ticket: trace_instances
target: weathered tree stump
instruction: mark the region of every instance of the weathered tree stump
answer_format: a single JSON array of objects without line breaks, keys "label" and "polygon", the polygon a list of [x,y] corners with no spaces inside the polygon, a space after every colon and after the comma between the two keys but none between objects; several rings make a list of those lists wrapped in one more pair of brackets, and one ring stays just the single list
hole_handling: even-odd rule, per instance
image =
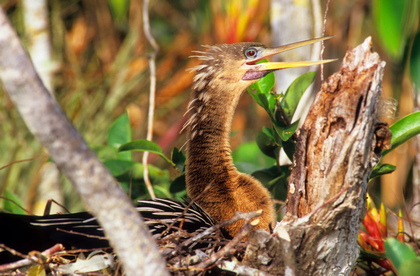
[{"label": "weathered tree stump", "polygon": [[[378,118],[378,103],[380,98],[381,84],[385,62],[381,61],[378,54],[371,51],[371,38],[367,38],[361,45],[347,52],[339,71],[331,76],[323,84],[298,135],[295,158],[289,182],[287,202],[287,214],[275,229],[274,236],[278,238],[277,243],[268,234],[264,243],[260,234],[251,236],[245,260],[249,264],[271,274],[302,275],[348,275],[356,263],[359,252],[357,241],[360,224],[365,212],[365,202],[368,180],[372,169],[379,160],[381,151],[390,144],[390,132],[386,124],[380,122]],[[260,262],[263,247],[272,246],[282,253],[271,254],[270,266]]]}]

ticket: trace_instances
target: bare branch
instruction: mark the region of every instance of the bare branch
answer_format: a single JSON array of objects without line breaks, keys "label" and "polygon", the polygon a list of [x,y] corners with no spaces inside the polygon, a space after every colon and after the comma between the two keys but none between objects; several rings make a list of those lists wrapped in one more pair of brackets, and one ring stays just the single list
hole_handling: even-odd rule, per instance
[{"label": "bare branch", "polygon": [[232,249],[247,236],[248,236],[253,228],[258,224],[259,220],[257,219],[250,222],[247,218],[244,224],[236,236],[230,241],[221,249],[210,256],[210,258],[198,264],[192,268],[190,269],[193,270],[201,270],[206,268],[210,266],[222,258],[222,257],[227,256]]},{"label": "bare branch", "polygon": [[[155,59],[159,48],[151,33],[150,28],[148,8],[149,6],[149,0],[143,0],[143,27],[146,38],[153,48],[153,52],[148,55],[149,59],[150,77],[149,105],[148,113],[147,134],[146,139],[151,141],[153,137],[153,125],[155,104],[156,84],[156,63]],[[144,168],[144,180],[149,193],[152,199],[155,199],[156,197],[153,190],[152,184],[149,178],[148,167],[148,160],[149,152],[144,152],[142,161]]]},{"label": "bare branch", "polygon": [[53,246],[47,249],[42,252],[31,253],[27,256],[18,252],[11,248],[10,248],[3,244],[0,244],[0,248],[2,248],[12,253],[12,254],[23,258],[24,259],[8,264],[0,265],[0,271],[5,271],[15,269],[29,265],[33,263],[39,262],[39,260],[41,260],[45,258],[49,258],[56,253],[63,250],[64,246],[61,244],[56,244]]},{"label": "bare branch", "polygon": [[59,168],[71,181],[87,207],[97,218],[123,264],[127,275],[167,275],[165,265],[144,223],[124,192],[118,184],[88,146],[42,83],[34,68],[17,35],[10,24],[2,8],[0,14],[0,80],[30,130],[47,150]]}]

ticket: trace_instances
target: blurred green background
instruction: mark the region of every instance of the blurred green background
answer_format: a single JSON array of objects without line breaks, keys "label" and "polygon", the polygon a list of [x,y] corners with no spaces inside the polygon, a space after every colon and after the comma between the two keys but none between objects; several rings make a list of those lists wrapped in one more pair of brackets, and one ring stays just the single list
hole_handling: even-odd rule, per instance
[{"label": "blurred green background", "polygon": [[[150,23],[152,33],[160,47],[157,57],[157,91],[153,140],[161,146],[165,154],[169,156],[174,146],[179,148],[185,143],[185,133],[178,134],[186,119],[183,115],[188,102],[193,74],[186,70],[197,65],[197,60],[189,58],[192,50],[200,50],[202,45],[246,41],[258,41],[268,45],[291,42],[321,36],[325,27],[325,35],[336,35],[325,44],[324,57],[342,59],[347,48],[357,46],[368,36],[373,36],[373,47],[387,63],[383,85],[384,110],[382,119],[390,123],[418,109],[419,105],[420,69],[419,1],[373,0],[300,1],[254,0],[172,1],[156,0],[150,2]],[[90,0],[46,1],[42,17],[45,27],[37,28],[37,21],[28,15],[35,7],[27,6],[39,1],[1,0],[1,5],[8,15],[23,42],[33,56],[41,59],[39,70],[45,76],[44,81],[79,131],[104,161],[115,153],[106,152],[105,145],[109,144],[109,132],[114,121],[128,112],[131,139],[145,139],[149,89],[148,55],[153,51],[144,36],[142,21],[142,0]],[[45,208],[46,200],[54,199],[73,212],[83,210],[83,206],[67,181],[57,172],[45,151],[29,132],[10,100],[4,93],[0,93],[0,193],[21,202],[27,210],[40,214]],[[397,171],[370,184],[371,196],[391,208],[402,206],[406,200],[413,200],[413,177],[420,173],[412,168],[420,167],[415,161],[416,157],[420,162],[419,145],[407,143],[388,155],[385,162],[396,165]],[[247,95],[243,95],[233,122],[232,145],[236,162],[245,170],[269,166],[267,159],[257,152],[250,158],[248,153],[254,153],[255,133],[270,122],[267,114]],[[167,163],[153,154],[148,158],[152,165],[151,174],[157,196],[182,197],[182,193],[170,193],[170,182],[180,174]],[[129,181],[142,175],[132,172],[120,180],[128,184],[126,188],[136,198],[148,198],[147,193],[141,181]],[[340,61],[326,66],[322,75],[326,77],[338,69]],[[37,49],[36,37],[44,33],[44,48]],[[132,159],[141,162],[141,153],[135,152]],[[293,54],[283,56],[284,60],[295,58]],[[306,48],[304,56],[314,49]],[[319,60],[319,54],[308,55]]]}]

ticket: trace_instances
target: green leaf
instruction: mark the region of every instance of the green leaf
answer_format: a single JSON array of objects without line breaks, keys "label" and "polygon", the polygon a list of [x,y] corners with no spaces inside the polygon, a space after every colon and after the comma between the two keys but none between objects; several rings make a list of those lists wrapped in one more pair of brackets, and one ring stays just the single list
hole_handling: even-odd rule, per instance
[{"label": "green leaf", "polygon": [[273,198],[282,201],[286,201],[287,195],[287,190],[288,184],[287,177],[283,176],[280,176],[276,178],[269,182],[270,187],[269,189],[271,192],[273,196]]},{"label": "green leaf", "polygon": [[[394,238],[387,238],[385,241],[386,256],[390,259],[398,271],[401,271],[407,264],[411,263],[411,265],[415,265],[416,262],[418,267],[419,259],[415,251],[407,244],[401,242]],[[409,275],[407,274],[401,274],[399,275]],[[417,272],[418,274],[418,269]]]},{"label": "green leaf", "polygon": [[269,128],[264,126],[262,129],[262,132],[272,139],[274,141],[276,141],[276,134],[273,129]]},{"label": "green leaf", "polygon": [[296,131],[298,127],[299,123],[298,119],[297,121],[286,127],[282,127],[275,125],[275,129],[279,136],[284,142],[289,140],[293,135]]},{"label": "green leaf", "polygon": [[136,163],[136,162],[128,160],[114,159],[108,159],[103,162],[106,167],[110,170],[111,174],[115,177],[119,176],[129,171]]},{"label": "green leaf", "polygon": [[120,157],[118,150],[116,148],[106,145],[101,145],[97,146],[93,146],[92,148],[98,157],[103,161],[103,160],[112,159],[119,159]]},{"label": "green leaf", "polygon": [[137,140],[121,145],[118,150],[122,152],[127,151],[145,151],[159,155],[161,157],[173,166],[175,167],[176,166],[174,162],[172,162],[169,158],[164,155],[162,150],[159,145],[151,141],[150,141],[143,139],[139,139],[141,140]]},{"label": "green leaf", "polygon": [[153,189],[156,195],[156,197],[161,198],[170,198],[171,196],[170,192],[169,192],[167,187],[157,186],[159,185],[155,185],[154,184]]},{"label": "green leaf", "polygon": [[276,160],[279,152],[280,150],[280,146],[276,141],[273,136],[268,129],[269,128],[265,128],[265,131],[259,131],[256,136],[256,142],[260,150],[266,155]]},{"label": "green leaf", "polygon": [[293,140],[290,140],[283,142],[283,149],[287,156],[290,160],[293,160],[293,154],[294,156],[296,146]]},{"label": "green leaf", "polygon": [[273,166],[266,168],[256,171],[252,173],[252,176],[256,178],[262,183],[266,186],[269,186],[269,183],[273,180],[281,176],[282,172],[279,166]]},{"label": "green leaf", "polygon": [[280,200],[285,200],[287,195],[287,188],[288,178],[290,174],[289,164],[284,166],[274,166],[254,172],[252,175],[256,178],[262,183],[269,188],[274,198]]},{"label": "green leaf", "polygon": [[170,186],[170,193],[174,194],[186,190],[186,187],[185,174],[183,174],[175,178],[172,182]]},{"label": "green leaf", "polygon": [[375,0],[372,5],[374,22],[380,40],[382,45],[390,57],[397,60],[401,60],[403,56],[408,37],[412,34],[415,27],[414,23],[419,12],[419,1],[415,0],[398,1],[392,0]]},{"label": "green leaf", "polygon": [[389,164],[377,164],[373,170],[372,171],[369,179],[371,180],[379,176],[386,174],[392,173],[396,168],[396,166]]},{"label": "green leaf", "polygon": [[186,158],[184,154],[178,148],[174,148],[171,154],[171,159],[174,164],[175,164],[179,172],[183,172],[185,168],[185,164]]},{"label": "green leaf", "polygon": [[259,94],[258,97],[262,107],[267,111],[269,112],[270,108],[269,110],[269,101],[266,95],[264,94]]},{"label": "green leaf", "polygon": [[402,266],[400,270],[398,270],[400,276],[417,276],[419,275],[420,267],[420,260],[418,259],[413,259],[415,260],[411,260],[404,262],[403,268]]},{"label": "green leaf", "polygon": [[391,149],[383,151],[382,155],[385,155],[418,134],[420,134],[420,111],[411,114],[401,119],[392,125],[390,129],[392,133],[391,144]]},{"label": "green leaf", "polygon": [[[117,149],[123,144],[127,143],[131,141],[131,128],[129,119],[127,114],[123,114],[113,122],[108,132],[107,143],[111,146]],[[132,158],[130,152],[125,152],[123,153],[119,153],[119,158],[126,160],[131,160]]]},{"label": "green leaf", "polygon": [[130,0],[108,0],[111,12],[117,24],[121,25],[122,24],[126,22],[128,18],[128,12]]},{"label": "green leaf", "polygon": [[6,189],[4,192],[3,207],[4,210],[10,212],[14,214],[26,214],[26,212],[19,206],[24,206],[24,205],[18,196],[15,194]]},{"label": "green leaf", "polygon": [[280,105],[284,112],[290,120],[292,118],[295,112],[300,100],[304,93],[311,84],[316,76],[316,72],[314,71],[312,72],[308,72],[296,78],[286,91],[284,96],[280,103]]},{"label": "green leaf", "polygon": [[[269,73],[269,74],[259,80],[248,88],[248,91],[257,103],[264,108],[271,118],[274,118],[274,113],[276,105],[276,101],[275,97],[271,92],[274,86],[275,82],[275,78],[273,73]],[[263,60],[262,62],[266,62],[268,60]]]},{"label": "green leaf", "polygon": [[[249,93],[252,97],[257,103],[258,105],[263,106],[263,105],[259,97],[260,93],[257,92],[257,91],[251,89],[251,87],[249,87],[248,90]],[[254,94],[253,90],[254,91],[256,92]]]},{"label": "green leaf", "polygon": [[158,154],[162,154],[162,150],[160,146],[153,142],[148,140],[143,139],[139,139],[139,140],[132,141],[124,144],[117,149],[121,152],[126,151],[146,151]]},{"label": "green leaf", "polygon": [[[275,78],[274,73],[269,73],[264,77],[260,79],[249,87],[248,91],[252,94],[251,90],[252,91],[255,91],[257,95],[258,94],[267,94],[271,92],[275,84]],[[266,59],[263,60],[257,63],[257,64],[269,61]]]},{"label": "green leaf", "polygon": [[420,92],[420,28],[414,39],[414,40],[411,52],[410,61],[410,68],[411,78],[417,89],[418,93]]},{"label": "green leaf", "polygon": [[378,251],[366,251],[362,248],[360,248],[360,252],[359,259],[363,260],[370,259],[386,259],[385,253],[381,253]]},{"label": "green leaf", "polygon": [[258,96],[259,100],[259,104],[264,108],[270,117],[272,119],[275,111],[276,100],[273,95],[274,94],[268,93],[266,94],[259,94]]},{"label": "green leaf", "polygon": [[[139,163],[135,163],[132,168],[128,171],[116,177],[119,183],[123,186],[124,190],[131,194],[133,198],[138,198],[144,199],[149,198],[147,190],[144,183],[144,168],[143,164]],[[149,172],[149,178],[153,184],[153,188],[156,192],[156,186],[162,187],[162,190],[166,190],[165,195],[159,190],[160,195],[157,197],[172,197],[169,193],[170,182],[171,182],[168,170],[163,170],[151,164],[148,164]]]},{"label": "green leaf", "polygon": [[274,86],[275,82],[275,80],[274,73],[269,73],[264,77],[260,79],[249,87],[251,91],[255,91],[257,94],[261,94],[270,93]]}]

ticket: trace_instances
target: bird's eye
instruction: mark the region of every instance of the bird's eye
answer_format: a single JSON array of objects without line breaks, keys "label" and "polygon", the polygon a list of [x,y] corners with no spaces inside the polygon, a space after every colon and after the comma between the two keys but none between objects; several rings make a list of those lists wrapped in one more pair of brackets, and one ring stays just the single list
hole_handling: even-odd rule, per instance
[{"label": "bird's eye", "polygon": [[246,59],[247,58],[256,58],[258,53],[258,50],[256,48],[252,47],[250,48],[248,48],[245,52]]}]

